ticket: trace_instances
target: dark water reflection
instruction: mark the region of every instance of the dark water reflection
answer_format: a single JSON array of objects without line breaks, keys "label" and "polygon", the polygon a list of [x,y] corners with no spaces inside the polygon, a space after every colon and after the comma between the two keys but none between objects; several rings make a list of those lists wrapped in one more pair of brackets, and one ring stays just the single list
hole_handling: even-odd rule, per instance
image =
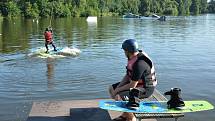
[{"label": "dark water reflection", "polygon": [[[88,23],[85,18],[63,18],[52,20],[52,26],[54,30],[54,39],[57,47],[75,47],[81,50],[81,54],[76,57],[69,57],[57,59],[45,59],[27,56],[31,49],[44,46],[43,31],[50,23],[49,19],[42,19],[38,20],[24,19],[0,19],[0,108],[0,118],[2,121],[21,120],[25,120],[33,101],[54,100],[89,99],[100,98],[108,98],[107,87],[111,84],[120,80],[125,71],[126,59],[121,48],[121,44],[124,39],[131,38],[136,38],[141,46],[153,59],[156,66],[157,74],[159,81],[158,89],[163,92],[173,87],[181,87],[183,92],[183,96],[185,100],[203,99],[209,101],[215,105],[214,97],[215,93],[213,89],[215,85],[214,81],[215,63],[214,65],[215,55],[214,41],[215,35],[215,15],[201,15],[203,16],[181,17],[168,17],[167,22],[161,22],[151,19],[132,19],[110,18],[109,17],[99,18],[97,24],[93,23]],[[190,121],[203,121],[201,120],[214,121],[214,111],[208,111],[204,112],[188,114],[183,120]]]}]

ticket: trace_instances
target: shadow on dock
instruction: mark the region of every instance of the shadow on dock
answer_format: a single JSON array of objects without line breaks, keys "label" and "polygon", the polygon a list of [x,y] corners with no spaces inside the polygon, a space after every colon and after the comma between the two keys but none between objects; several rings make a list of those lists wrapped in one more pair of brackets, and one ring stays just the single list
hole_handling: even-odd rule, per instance
[{"label": "shadow on dock", "polygon": [[108,111],[98,108],[74,108],[70,109],[70,116],[60,116],[54,117],[38,116],[33,116],[28,118],[27,121],[111,121],[111,117],[108,112]]},{"label": "shadow on dock", "polygon": [[70,117],[63,116],[55,117],[41,117],[43,116],[39,117],[41,116],[38,116],[34,117],[30,117],[26,120],[29,121],[70,121]]}]

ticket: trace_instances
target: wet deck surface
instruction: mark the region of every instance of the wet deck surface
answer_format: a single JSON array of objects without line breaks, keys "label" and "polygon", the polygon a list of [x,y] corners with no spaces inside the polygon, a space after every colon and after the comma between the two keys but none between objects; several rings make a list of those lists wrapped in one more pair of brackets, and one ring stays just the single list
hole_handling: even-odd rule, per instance
[{"label": "wet deck surface", "polygon": [[[121,114],[120,112],[113,111],[109,111],[98,108],[98,103],[99,99],[94,99],[96,100],[82,100],[62,101],[56,101],[38,102],[34,102],[28,118],[27,121],[110,121]],[[150,121],[154,121],[156,120],[150,119]]]},{"label": "wet deck surface", "polygon": [[[95,99],[93,100],[81,100],[61,101],[53,101],[39,102],[35,102],[33,103],[32,108],[29,114],[27,121],[110,121],[121,114],[121,112],[111,111],[104,110],[99,108],[98,105],[98,101],[101,99]],[[159,98],[164,98],[159,92],[155,92],[151,98],[147,100],[162,100]],[[146,119],[144,120],[151,121],[156,121],[156,119]]]}]

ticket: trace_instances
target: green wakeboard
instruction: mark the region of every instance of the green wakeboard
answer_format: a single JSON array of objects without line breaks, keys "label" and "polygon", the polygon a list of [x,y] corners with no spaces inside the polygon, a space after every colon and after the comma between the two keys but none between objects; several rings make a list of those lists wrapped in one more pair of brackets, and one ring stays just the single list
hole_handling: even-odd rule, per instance
[{"label": "green wakeboard", "polygon": [[204,111],[214,109],[214,106],[208,102],[203,100],[188,101],[184,101],[185,105],[185,106],[179,109],[180,108],[174,109],[173,108],[171,109],[167,108],[167,101],[143,101],[139,103],[141,105],[136,109],[131,109],[126,106],[127,102],[128,101],[122,101],[104,100],[100,100],[99,103],[99,107],[106,110],[110,110],[123,112],[140,113],[184,113],[191,112]]}]

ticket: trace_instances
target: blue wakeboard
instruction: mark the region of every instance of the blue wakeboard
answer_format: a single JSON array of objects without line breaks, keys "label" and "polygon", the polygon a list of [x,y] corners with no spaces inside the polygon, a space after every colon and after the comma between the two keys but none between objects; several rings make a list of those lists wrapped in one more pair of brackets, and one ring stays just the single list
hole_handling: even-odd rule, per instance
[{"label": "blue wakeboard", "polygon": [[206,101],[202,100],[188,101],[183,101],[185,102],[185,106],[183,108],[177,109],[169,109],[167,106],[167,101],[143,101],[139,103],[140,105],[137,109],[133,109],[126,107],[127,101],[122,101],[104,100],[100,100],[99,103],[99,107],[106,110],[110,110],[123,112],[140,113],[180,113],[193,112],[209,110],[214,109],[213,105]]}]

